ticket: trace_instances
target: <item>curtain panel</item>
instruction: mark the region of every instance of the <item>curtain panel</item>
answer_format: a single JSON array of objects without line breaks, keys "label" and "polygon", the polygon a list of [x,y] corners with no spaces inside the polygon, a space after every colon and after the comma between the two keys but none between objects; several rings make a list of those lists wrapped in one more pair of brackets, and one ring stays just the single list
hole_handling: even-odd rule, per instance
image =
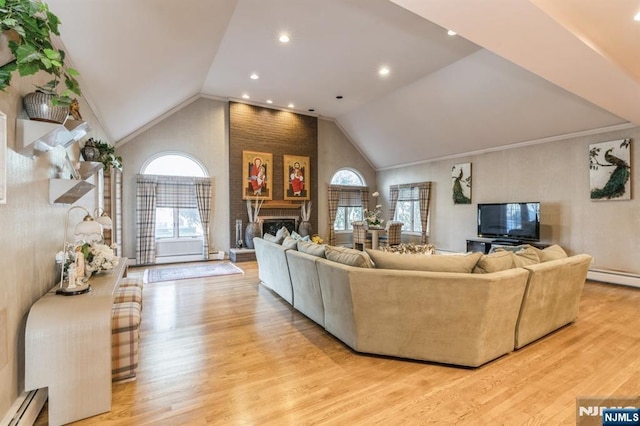
[{"label": "curtain panel", "polygon": [[137,182],[136,207],[136,262],[138,265],[155,263],[155,227],[156,205],[156,197],[157,179],[151,176],[137,175]]}]

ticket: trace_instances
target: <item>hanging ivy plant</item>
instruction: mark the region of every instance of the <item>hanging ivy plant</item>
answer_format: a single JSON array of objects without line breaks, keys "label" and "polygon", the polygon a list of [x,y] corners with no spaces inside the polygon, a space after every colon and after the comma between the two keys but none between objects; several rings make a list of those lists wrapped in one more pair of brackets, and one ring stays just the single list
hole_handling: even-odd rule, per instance
[{"label": "hanging ivy plant", "polygon": [[[36,86],[38,90],[53,95],[52,105],[67,106],[71,104],[73,95],[81,96],[80,86],[76,78],[79,74],[75,69],[65,66],[65,52],[55,47],[51,39],[52,35],[59,36],[60,19],[50,11],[47,4],[32,0],[0,0],[0,32],[9,33],[8,46],[16,60],[0,66],[0,91],[4,91],[10,85],[13,73],[16,69],[21,77],[35,74],[39,71],[43,71],[53,76],[53,79],[41,86]],[[62,80],[66,88],[60,92]]]}]

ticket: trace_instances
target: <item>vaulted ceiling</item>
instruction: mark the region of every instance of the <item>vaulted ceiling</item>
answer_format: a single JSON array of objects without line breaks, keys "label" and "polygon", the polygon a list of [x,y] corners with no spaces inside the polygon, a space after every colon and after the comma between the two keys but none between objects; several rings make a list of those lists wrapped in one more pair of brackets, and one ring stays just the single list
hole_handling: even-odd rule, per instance
[{"label": "vaulted ceiling", "polygon": [[[47,0],[51,10],[61,18],[61,40],[74,66],[79,70],[84,96],[115,143],[125,143],[147,126],[200,96],[236,100],[334,119],[376,169],[481,151],[603,128],[620,128],[640,123],[640,73],[637,58],[640,41],[640,22],[633,22],[633,15],[640,12],[640,0],[563,0],[426,0],[83,0]],[[277,38],[286,33],[291,41],[282,44]],[[380,67],[388,67],[388,75],[379,75]],[[447,28],[458,32],[456,36],[447,35]]]}]

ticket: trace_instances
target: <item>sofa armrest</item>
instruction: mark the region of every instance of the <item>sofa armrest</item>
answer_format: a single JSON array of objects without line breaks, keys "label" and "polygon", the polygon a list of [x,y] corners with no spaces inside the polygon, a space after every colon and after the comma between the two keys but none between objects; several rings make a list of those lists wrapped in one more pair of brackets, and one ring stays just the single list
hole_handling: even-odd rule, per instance
[{"label": "sofa armrest", "polygon": [[557,329],[574,321],[577,317],[580,299],[592,257],[583,253],[570,257],[536,264],[524,267],[529,271],[529,278],[516,329],[516,349],[520,348]]},{"label": "sofa armrest", "polygon": [[286,254],[287,249],[278,244],[257,237],[253,240],[259,271],[259,277],[263,284],[275,292],[288,302],[293,305],[293,295]]}]

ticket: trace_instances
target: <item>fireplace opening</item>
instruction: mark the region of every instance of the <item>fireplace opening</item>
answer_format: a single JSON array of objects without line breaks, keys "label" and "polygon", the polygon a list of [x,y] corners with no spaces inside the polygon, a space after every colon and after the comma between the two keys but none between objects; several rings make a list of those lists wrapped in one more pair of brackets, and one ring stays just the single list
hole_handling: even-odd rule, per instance
[{"label": "fireplace opening", "polygon": [[297,231],[298,220],[298,216],[287,216],[285,217],[258,217],[259,220],[262,224],[262,235],[268,233],[275,236],[278,230],[285,226],[290,233]]}]

